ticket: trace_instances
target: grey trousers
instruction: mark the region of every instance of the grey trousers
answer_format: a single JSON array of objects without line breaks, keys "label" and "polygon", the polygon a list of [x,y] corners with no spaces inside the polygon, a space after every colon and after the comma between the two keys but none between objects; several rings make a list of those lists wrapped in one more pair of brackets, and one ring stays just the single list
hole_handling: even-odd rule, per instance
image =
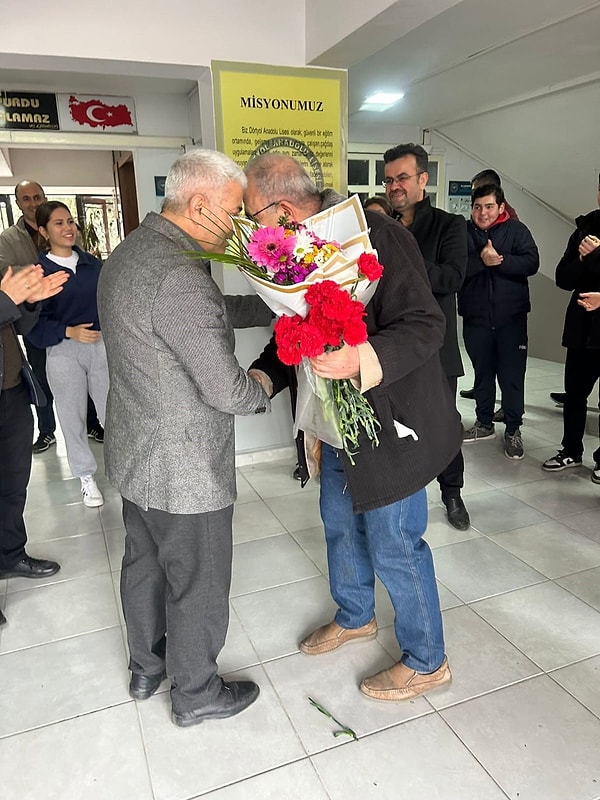
[{"label": "grey trousers", "polygon": [[47,349],[46,367],[48,382],[53,393],[56,411],[65,441],[69,466],[73,475],[79,478],[96,473],[97,465],[87,435],[87,404],[88,392],[94,402],[100,424],[104,426],[106,404],[109,382],[105,345],[102,339],[95,343],[87,344],[70,339],[65,339],[59,344]]},{"label": "grey trousers", "polygon": [[218,511],[198,514],[173,514],[155,509],[144,510],[123,497],[123,514],[126,536],[120,588],[130,656],[130,670],[145,675],[157,675],[165,670],[172,680],[171,698],[173,710],[178,713],[203,707],[215,701],[221,689],[216,660],[224,644],[229,620],[229,593],[231,578],[233,505]]}]

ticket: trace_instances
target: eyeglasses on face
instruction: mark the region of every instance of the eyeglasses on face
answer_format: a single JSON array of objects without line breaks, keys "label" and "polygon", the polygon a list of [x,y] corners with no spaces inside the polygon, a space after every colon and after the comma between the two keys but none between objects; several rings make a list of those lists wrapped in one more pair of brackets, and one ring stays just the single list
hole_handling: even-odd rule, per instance
[{"label": "eyeglasses on face", "polygon": [[253,221],[257,221],[256,218],[265,211],[274,206],[278,205],[283,201],[278,200],[270,203],[258,211],[253,213],[246,212],[245,214],[247,218]]},{"label": "eyeglasses on face", "polygon": [[402,185],[408,182],[412,178],[420,176],[424,171],[420,171],[412,175],[408,175],[404,174],[394,177],[387,177],[382,180],[382,185],[384,188],[391,187],[396,183]]}]

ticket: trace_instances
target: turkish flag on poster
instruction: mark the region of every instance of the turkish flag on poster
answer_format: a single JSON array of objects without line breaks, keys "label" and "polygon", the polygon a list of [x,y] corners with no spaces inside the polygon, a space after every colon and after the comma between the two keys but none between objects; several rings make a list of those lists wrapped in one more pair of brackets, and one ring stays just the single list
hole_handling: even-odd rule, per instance
[{"label": "turkish flag on poster", "polygon": [[81,95],[72,95],[58,95],[58,101],[62,130],[86,130],[94,129],[102,131],[136,132],[136,125],[133,98]]}]

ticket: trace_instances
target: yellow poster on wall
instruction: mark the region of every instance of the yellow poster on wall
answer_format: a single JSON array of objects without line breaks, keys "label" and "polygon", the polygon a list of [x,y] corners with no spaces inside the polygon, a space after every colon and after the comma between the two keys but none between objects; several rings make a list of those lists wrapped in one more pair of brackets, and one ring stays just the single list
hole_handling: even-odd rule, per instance
[{"label": "yellow poster on wall", "polygon": [[283,67],[256,64],[213,61],[211,65],[212,72],[215,119],[216,147],[243,167],[254,156],[269,152],[284,153],[298,158],[319,188],[332,188],[345,194],[347,190],[347,74],[345,70]]}]

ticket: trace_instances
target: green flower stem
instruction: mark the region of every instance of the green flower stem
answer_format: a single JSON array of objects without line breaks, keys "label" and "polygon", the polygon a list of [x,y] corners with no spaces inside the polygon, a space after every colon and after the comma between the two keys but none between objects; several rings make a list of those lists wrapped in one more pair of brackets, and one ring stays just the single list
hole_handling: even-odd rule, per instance
[{"label": "green flower stem", "polygon": [[340,727],[340,730],[332,732],[334,737],[345,735],[349,736],[358,742],[358,738],[356,734],[353,730],[339,722],[330,712],[321,705],[308,696],[308,699],[312,706],[331,720]]},{"label": "green flower stem", "polygon": [[357,454],[359,447],[359,436],[362,428],[369,439],[373,442],[373,446],[379,446],[379,441],[377,433],[382,427],[370,403],[353,385],[349,379],[340,380],[332,380],[332,388],[334,400],[338,410],[340,429],[344,449],[352,465],[356,465],[353,456]]}]

